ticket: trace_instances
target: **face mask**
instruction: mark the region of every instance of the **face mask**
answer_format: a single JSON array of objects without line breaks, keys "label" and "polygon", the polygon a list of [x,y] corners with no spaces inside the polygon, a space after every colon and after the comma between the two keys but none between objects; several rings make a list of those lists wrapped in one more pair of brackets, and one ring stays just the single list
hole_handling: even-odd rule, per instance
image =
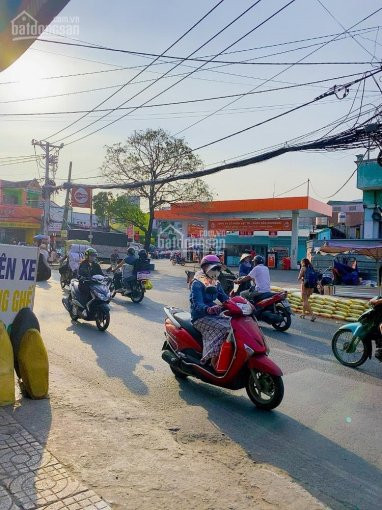
[{"label": "face mask", "polygon": [[220,274],[220,270],[216,269],[212,269],[206,273],[208,277],[214,279],[218,278]]}]

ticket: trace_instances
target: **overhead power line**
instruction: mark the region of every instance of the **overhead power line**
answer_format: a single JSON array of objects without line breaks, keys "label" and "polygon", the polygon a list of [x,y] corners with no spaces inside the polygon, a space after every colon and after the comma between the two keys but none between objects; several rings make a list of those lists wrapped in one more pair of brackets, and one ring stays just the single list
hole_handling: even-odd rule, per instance
[{"label": "overhead power line", "polygon": [[[183,77],[171,85],[149,99],[140,105],[139,108],[150,102],[180,83],[185,79],[190,76],[198,70],[203,68],[208,62],[211,62],[223,52],[228,50],[254,32],[259,28],[272,19],[289,6],[295,2],[295,0],[291,0],[265,19],[239,38],[222,50],[208,61],[203,63],[197,68],[190,72],[187,76]],[[85,135],[70,142],[68,145],[79,141],[86,138],[115,123],[126,117],[127,115],[131,114],[134,110],[126,113],[120,117],[93,131]],[[224,27],[220,32],[220,33],[234,23],[238,19],[250,10],[248,9],[245,11],[229,24]],[[209,40],[191,54],[191,55],[198,51],[210,41]],[[257,5],[262,0],[258,0],[255,4],[252,4],[251,8]],[[128,101],[126,101],[118,106],[123,106]],[[212,41],[219,33],[211,38]]]},{"label": "overhead power line", "polygon": [[[362,75],[365,73],[352,73],[349,74],[301,83],[267,89],[259,90],[246,93],[246,95],[254,95],[274,92],[324,83],[331,81],[338,80]],[[206,102],[230,98],[241,97],[243,93],[238,93],[236,94],[232,94],[191,99],[187,100],[162,103],[149,104],[141,106],[142,109],[149,109],[159,107],[193,103]],[[13,113],[0,113],[0,116],[17,116],[50,115],[85,113],[91,113],[94,111],[86,109],[87,110],[74,110],[51,112],[35,112]],[[114,108],[105,108],[103,109],[98,109],[93,113],[117,110]],[[138,108],[137,106],[131,106],[127,107],[119,107],[118,110],[128,110]],[[47,97],[58,97],[56,96],[44,96]],[[86,92],[84,91],[79,91],[78,93]],[[34,99],[44,99],[42,97]],[[0,105],[5,102],[0,101]],[[99,89],[91,89],[95,91]],[[65,95],[72,93],[62,94]]]},{"label": "overhead power line", "polygon": [[[350,148],[356,148],[368,146],[368,150],[380,146],[382,142],[382,123],[370,124],[350,129],[327,138],[323,140],[315,140],[301,144],[297,144],[293,146],[285,146],[250,158],[221,165],[208,169],[204,169],[190,173],[152,180],[147,180],[122,184],[98,184],[91,186],[98,189],[136,189],[144,186],[165,184],[176,181],[193,179],[217,173],[223,170],[229,169],[240,168],[266,161],[290,152],[313,151],[336,150],[346,150]],[[71,187],[71,183],[64,183],[63,188]]]},{"label": "overhead power line", "polygon": [[[129,80],[120,87],[117,91],[113,92],[110,96],[94,107],[93,111],[104,104],[107,101],[113,97],[131,83],[153,64],[168,51],[176,45],[180,41],[185,37],[195,28],[211,14],[218,6],[222,4],[224,0],[219,0],[211,9],[196,22],[174,42],[160,55],[148,64],[145,68],[140,71]],[[62,129],[52,134],[47,138],[52,138],[74,125],[88,115],[86,112],[85,114]]]},{"label": "overhead power line", "polygon": [[[273,75],[262,83],[263,84],[258,85],[249,91],[243,94],[238,98],[233,100],[222,106],[214,112],[197,121],[192,123],[181,130],[175,133],[175,136],[197,125],[223,110],[225,108],[240,100],[241,98],[246,97],[247,94],[256,90],[270,81],[291,69],[294,65],[301,64],[304,60],[320,50],[329,44],[337,40],[343,33],[332,38],[328,41],[323,42],[319,47],[311,51],[307,54],[302,57],[296,62],[290,65],[286,68],[280,71]],[[370,14],[351,26],[345,31],[349,31],[358,25],[362,23],[367,19],[372,16],[377,12],[382,9],[382,7]]]},{"label": "overhead power line", "polygon": [[[319,96],[310,101],[304,103],[298,106],[277,115],[264,120],[242,129],[204,144],[200,146],[193,149],[193,151],[199,150],[230,138],[237,135],[248,131],[265,124],[276,119],[280,118],[293,112],[306,107],[320,100],[325,97],[327,97],[336,93],[336,89],[334,88],[326,93]],[[351,86],[376,74],[380,73],[382,69],[381,68],[376,71],[365,73],[364,77],[353,81],[343,86],[345,89]]]},{"label": "overhead power line", "polygon": [[[43,39],[39,39],[39,41],[78,47],[120,52],[135,55],[149,57],[154,57],[156,60],[160,58],[165,58],[173,60],[199,62],[210,63],[209,59],[198,57],[188,57],[169,55],[164,53],[160,54],[118,49],[100,46],[99,47],[90,45],[72,43],[61,41],[55,41]],[[289,62],[257,62],[259,61],[253,62],[254,58],[249,60],[234,61],[220,60],[213,60],[217,63],[233,65],[262,65],[271,66],[276,65],[281,66],[290,65],[290,64],[307,66],[312,65],[369,65],[373,62],[367,61],[330,61],[308,62],[301,62],[297,63]],[[266,57],[257,57],[259,59]]]},{"label": "overhead power line", "polygon": [[[221,29],[188,55],[190,57],[209,44],[213,40],[244,16],[252,9],[258,5],[263,0],[257,0]],[[183,62],[181,61],[165,72],[154,81],[120,104],[116,108],[124,105],[148,89],[158,82],[170,73],[180,65]],[[196,71],[194,68],[190,73],[184,76],[161,92],[160,92],[150,99],[144,102],[140,107],[149,102],[175,86]],[[96,121],[92,122],[80,129],[61,139],[62,140],[72,136],[86,129],[95,123],[109,115],[111,113],[107,113]],[[88,137],[102,129],[119,120],[117,119],[103,126],[90,133],[79,138],[69,143],[71,144]],[[253,29],[238,40],[240,41],[255,29]],[[134,110],[131,111],[123,115],[121,118],[133,112]],[[206,64],[202,64],[198,69],[202,68]]]}]

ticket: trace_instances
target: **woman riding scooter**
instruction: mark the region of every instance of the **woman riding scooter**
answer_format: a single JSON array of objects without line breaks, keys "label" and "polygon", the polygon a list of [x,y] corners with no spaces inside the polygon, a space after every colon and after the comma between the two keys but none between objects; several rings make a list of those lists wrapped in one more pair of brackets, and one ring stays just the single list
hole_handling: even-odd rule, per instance
[{"label": "woman riding scooter", "polygon": [[230,299],[224,292],[218,279],[222,266],[219,258],[215,255],[207,255],[201,261],[201,270],[196,273],[192,282],[190,295],[191,311],[191,316],[194,327],[202,334],[203,342],[203,356],[201,361],[205,363],[210,360],[213,367],[215,366],[220,350],[222,344],[230,331],[230,318],[220,315],[223,309],[221,305],[215,304],[216,298],[222,303]]}]

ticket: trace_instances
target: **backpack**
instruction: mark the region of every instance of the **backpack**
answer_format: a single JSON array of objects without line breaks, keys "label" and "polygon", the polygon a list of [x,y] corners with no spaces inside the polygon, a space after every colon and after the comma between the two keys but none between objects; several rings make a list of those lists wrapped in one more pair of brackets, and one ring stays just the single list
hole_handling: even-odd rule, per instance
[{"label": "backpack", "polygon": [[310,288],[314,289],[317,285],[318,278],[317,277],[316,271],[310,266],[308,266],[305,271],[304,278],[304,284],[305,288]]}]

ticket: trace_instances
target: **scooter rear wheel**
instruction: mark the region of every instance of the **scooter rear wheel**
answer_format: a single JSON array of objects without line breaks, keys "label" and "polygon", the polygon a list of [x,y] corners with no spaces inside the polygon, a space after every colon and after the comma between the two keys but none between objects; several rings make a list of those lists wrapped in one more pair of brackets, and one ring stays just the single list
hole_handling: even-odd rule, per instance
[{"label": "scooter rear wheel", "polygon": [[143,300],[144,296],[144,289],[141,283],[135,283],[137,284],[133,284],[133,287],[131,293],[129,297],[131,298],[132,302],[137,304],[141,302]]},{"label": "scooter rear wheel", "polygon": [[284,388],[283,381],[281,376],[275,376],[267,373],[254,371],[249,374],[246,385],[246,390],[249,398],[258,408],[266,410],[271,410],[277,407],[282,401],[284,394]]},{"label": "scooter rear wheel", "polygon": [[291,314],[282,306],[277,306],[276,309],[277,309],[277,313],[282,316],[282,320],[278,323],[273,323],[272,326],[277,330],[283,332],[287,330],[288,330],[291,325]]}]

